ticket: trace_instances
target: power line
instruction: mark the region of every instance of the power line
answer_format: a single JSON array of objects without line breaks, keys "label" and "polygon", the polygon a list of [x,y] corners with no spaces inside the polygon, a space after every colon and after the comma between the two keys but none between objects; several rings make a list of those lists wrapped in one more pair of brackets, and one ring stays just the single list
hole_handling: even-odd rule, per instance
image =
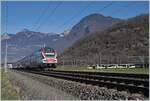
[{"label": "power line", "polygon": [[78,14],[80,14],[90,7],[91,6],[91,2],[89,3],[81,10],[74,15],[68,20],[66,21],[57,28],[60,28],[66,25],[69,21],[73,20],[77,15],[78,17]]},{"label": "power line", "polygon": [[136,4],[138,2],[136,2],[128,4],[125,8],[114,10],[116,11],[112,12],[113,16],[115,14],[119,14],[117,13],[125,10],[126,10],[127,7],[130,7]]},{"label": "power line", "polygon": [[113,1],[111,2],[103,7],[103,8],[99,10],[100,12],[107,8],[113,4]]},{"label": "power line", "polygon": [[44,8],[41,14],[36,21],[31,29],[32,31],[38,24],[39,22],[40,24],[41,19],[45,14],[48,10],[50,6],[50,4],[49,3],[51,2],[49,2],[47,6],[46,5],[45,10]]},{"label": "power line", "polygon": [[[127,7],[135,6],[134,5],[138,2],[134,2],[134,3],[135,4],[131,3],[130,4],[126,6],[126,8],[120,9],[119,9],[112,14],[115,14],[122,11],[126,10]],[[113,0],[111,3],[110,1],[110,3],[106,5],[98,11],[100,11],[100,12],[114,4]],[[72,23],[71,22],[71,24],[72,24]],[[63,26],[62,25],[62,27],[63,27]]]},{"label": "power line", "polygon": [[49,19],[50,19],[57,9],[62,3],[62,1],[58,3],[52,11],[48,16],[47,19],[46,19],[40,24],[39,25],[36,30],[39,30],[42,26],[45,22],[46,24],[46,20]]},{"label": "power line", "polygon": [[[113,4],[113,2],[109,2],[111,3],[105,5],[104,7],[99,10],[99,12],[100,12],[107,8]],[[81,14],[80,12],[79,14]],[[72,24],[72,23],[71,22],[71,24]],[[64,26],[64,25],[63,24],[63,26]]]}]

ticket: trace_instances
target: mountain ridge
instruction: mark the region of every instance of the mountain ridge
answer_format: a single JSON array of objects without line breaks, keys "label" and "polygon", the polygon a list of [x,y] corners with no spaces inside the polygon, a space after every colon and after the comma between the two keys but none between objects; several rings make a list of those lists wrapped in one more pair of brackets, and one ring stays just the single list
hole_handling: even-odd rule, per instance
[{"label": "mountain ridge", "polygon": [[[83,38],[73,44],[73,45],[58,57],[61,58],[62,61],[63,60],[66,58],[70,60],[73,59],[80,60],[90,58],[93,62],[94,64],[94,57],[97,57],[97,60],[99,60],[97,56],[99,56],[100,53],[101,55],[101,57],[116,57],[116,56],[120,57],[121,60],[125,62],[127,58],[125,57],[130,56],[148,56],[149,54],[148,50],[149,40],[149,35],[148,37],[149,30],[148,25],[149,27],[149,15],[147,14],[144,15],[140,15],[129,19],[125,21],[121,21],[121,22],[105,30],[101,31],[94,32],[94,33],[85,38]],[[106,60],[103,60],[103,63],[106,63]]]}]

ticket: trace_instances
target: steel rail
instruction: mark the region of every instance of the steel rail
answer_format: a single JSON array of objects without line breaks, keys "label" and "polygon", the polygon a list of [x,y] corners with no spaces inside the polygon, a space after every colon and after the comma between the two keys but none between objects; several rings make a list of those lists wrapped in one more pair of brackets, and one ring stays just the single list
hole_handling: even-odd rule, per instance
[{"label": "steel rail", "polygon": [[148,87],[149,85],[149,80],[138,79],[132,78],[118,77],[114,76],[116,77],[111,76],[107,76],[95,75],[90,75],[82,74],[68,73],[53,72],[44,72],[47,73],[56,74],[70,76],[78,77],[88,79],[101,80],[114,82],[123,83],[129,84],[133,84],[137,86],[140,85],[140,86],[143,85],[144,87]]},{"label": "steel rail", "polygon": [[60,73],[53,71],[40,71],[22,70],[20,71],[27,72],[36,74],[45,75],[43,76],[48,76],[64,79],[74,81],[88,84],[97,85],[103,87],[101,86],[106,86],[108,88],[115,88],[120,91],[121,90],[127,90],[131,92],[132,93],[143,93],[147,98],[149,95],[149,83],[146,79],[146,81],[142,80],[138,80],[137,78],[137,80],[132,78],[133,79],[121,78],[103,76],[91,75],[80,74],[80,75],[68,73],[64,74],[66,73],[62,73],[58,72]]},{"label": "steel rail", "polygon": [[54,72],[58,72],[71,73],[85,74],[92,75],[100,75],[104,76],[102,75],[107,76],[112,76],[123,77],[136,78],[146,79],[149,80],[149,75],[147,74],[140,74],[126,73],[119,73],[105,72],[92,72],[78,71],[63,71],[57,70],[53,70]]}]

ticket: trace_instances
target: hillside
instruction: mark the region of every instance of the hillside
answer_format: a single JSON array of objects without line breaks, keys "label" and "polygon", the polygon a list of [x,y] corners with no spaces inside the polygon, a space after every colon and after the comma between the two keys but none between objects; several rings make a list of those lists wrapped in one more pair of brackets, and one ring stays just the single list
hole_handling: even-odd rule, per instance
[{"label": "hillside", "polygon": [[59,57],[60,60],[83,60],[87,61],[91,63],[98,63],[100,60],[102,64],[103,63],[118,63],[118,61],[121,63],[126,63],[128,60],[128,56],[148,56],[149,54],[149,15],[147,14],[143,15],[142,15],[131,18],[125,21],[123,21],[103,31],[98,31],[78,41],[71,47],[62,54]]},{"label": "hillside", "polygon": [[109,27],[121,21],[120,19],[104,16],[100,14],[96,13],[92,13],[94,14],[91,14],[82,18],[78,23],[73,26],[68,35],[60,39],[58,40],[60,41],[56,41],[55,44],[54,48],[55,48],[59,51],[65,50],[71,46],[72,46],[74,42],[75,42],[81,38],[83,38],[93,33],[93,32],[100,31],[101,31],[108,28]]}]

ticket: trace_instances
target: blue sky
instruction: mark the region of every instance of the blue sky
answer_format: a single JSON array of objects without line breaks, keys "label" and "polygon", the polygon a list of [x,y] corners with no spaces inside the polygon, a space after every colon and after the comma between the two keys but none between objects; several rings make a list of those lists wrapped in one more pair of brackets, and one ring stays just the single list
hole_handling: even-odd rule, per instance
[{"label": "blue sky", "polygon": [[[148,1],[110,1],[94,1],[96,2],[88,1],[85,2],[81,1],[62,1],[64,2],[56,1],[37,1],[39,2],[31,1],[10,1],[4,2],[4,0],[1,4],[2,10],[2,33],[6,32],[9,33],[15,34],[15,33],[20,31],[25,28],[34,31],[47,32],[45,33],[53,32],[58,33],[62,32],[67,29],[69,29],[74,25],[80,21],[83,17],[93,13],[97,13],[102,14],[105,16],[109,16],[117,18],[126,19],[130,18],[143,13],[148,13],[149,6]],[[104,6],[108,5],[107,6],[107,7]]]}]

